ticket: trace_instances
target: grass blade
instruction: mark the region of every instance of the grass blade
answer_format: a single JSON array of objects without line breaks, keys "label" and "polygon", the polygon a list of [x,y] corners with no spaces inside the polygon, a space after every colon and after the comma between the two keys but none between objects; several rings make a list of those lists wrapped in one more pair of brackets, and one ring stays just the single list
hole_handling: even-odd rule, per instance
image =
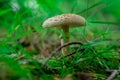
[{"label": "grass blade", "polygon": [[115,22],[103,21],[89,21],[90,23],[94,23],[103,24],[107,24],[116,25],[120,25],[120,23],[119,22]]},{"label": "grass blade", "polygon": [[8,9],[4,10],[0,10],[0,16],[4,16],[2,15],[6,14],[11,11],[11,9]]},{"label": "grass blade", "polygon": [[87,8],[82,11],[77,13],[78,14],[84,13],[85,12],[93,8],[102,4],[104,2],[100,1],[97,3],[96,3],[93,5]]}]

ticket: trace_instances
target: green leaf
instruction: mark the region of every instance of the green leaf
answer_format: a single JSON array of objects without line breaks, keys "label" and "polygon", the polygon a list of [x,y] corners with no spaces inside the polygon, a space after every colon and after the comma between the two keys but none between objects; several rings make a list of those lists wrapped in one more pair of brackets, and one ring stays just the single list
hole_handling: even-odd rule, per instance
[{"label": "green leaf", "polygon": [[7,9],[5,10],[0,10],[0,16],[2,16],[10,12],[11,10],[12,9]]}]

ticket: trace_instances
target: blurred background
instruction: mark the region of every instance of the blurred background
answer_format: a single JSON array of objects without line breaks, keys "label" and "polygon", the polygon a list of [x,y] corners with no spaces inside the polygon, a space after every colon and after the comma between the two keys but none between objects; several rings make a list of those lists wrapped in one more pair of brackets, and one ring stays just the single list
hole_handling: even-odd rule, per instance
[{"label": "blurred background", "polygon": [[[86,18],[87,24],[85,27],[80,28],[76,28],[70,29],[70,35],[71,33],[70,40],[71,41],[81,41],[85,42],[88,41],[92,41],[101,39],[105,38],[106,39],[119,39],[120,32],[119,31],[120,27],[119,26],[120,17],[119,13],[120,15],[119,7],[120,9],[119,0],[114,1],[112,0],[92,0],[92,3],[91,0],[46,0],[23,0],[25,1],[19,0],[1,0],[0,3],[0,32],[1,32],[0,36],[1,41],[5,40],[9,40],[9,42],[14,41],[20,40],[20,42],[23,42],[23,37],[25,41],[27,37],[27,41],[37,39],[38,42],[41,42],[42,47],[44,47],[44,44],[45,42],[49,44],[49,42],[53,41],[55,42],[59,42],[59,36],[61,32],[60,29],[52,28],[48,29],[42,28],[42,23],[48,18],[57,15],[68,13],[72,13],[80,15]],[[35,38],[33,39],[33,37],[37,37]]]},{"label": "blurred background", "polygon": [[[70,42],[75,41],[80,41],[84,43],[95,41],[106,40],[119,40],[120,38],[120,4],[119,6],[120,0],[0,0],[0,58],[1,62],[0,65],[3,62],[7,63],[11,68],[16,70],[16,73],[18,73],[21,75],[29,72],[26,69],[25,71],[18,66],[20,65],[16,63],[18,62],[11,61],[13,60],[6,57],[11,57],[17,59],[21,58],[21,54],[23,54],[27,56],[36,55],[40,55],[34,57],[48,57],[59,45],[60,47],[60,39],[59,37],[62,32],[61,29],[55,28],[44,28],[43,29],[42,24],[45,20],[49,18],[57,15],[71,13],[83,16],[86,20],[86,26],[83,27],[73,28],[70,29]],[[1,72],[5,74],[7,73],[7,69],[5,72],[4,67],[1,67],[0,73]],[[16,68],[11,65],[17,65]],[[5,78],[7,77],[2,76],[3,80]],[[23,71],[20,72],[20,70],[23,70]],[[19,57],[15,57],[18,56],[19,54]],[[27,76],[29,75],[28,73]]]},{"label": "blurred background", "polygon": [[120,10],[119,12],[120,5],[118,4],[120,1],[118,0],[115,1],[111,0],[92,0],[92,3],[91,0],[23,0],[0,0],[0,33],[1,31],[0,38],[1,42],[6,41],[8,42],[6,43],[14,43],[18,42],[24,45],[28,45],[31,44],[35,47],[33,44],[37,44],[37,43],[41,44],[36,46],[38,50],[43,50],[42,52],[44,52],[44,50],[47,50],[49,54],[49,48],[51,48],[51,45],[55,47],[57,47],[54,45],[59,45],[60,42],[59,37],[61,33],[61,30],[56,28],[52,28],[46,29],[42,27],[42,23],[48,18],[54,16],[62,14],[71,13],[77,14],[82,16],[86,19],[87,23],[87,25],[83,27],[79,28],[74,28],[70,29],[70,41],[79,41],[86,42],[98,40],[111,39],[119,39],[120,31],[119,32],[120,29],[119,24],[120,26],[119,20],[120,22]]}]

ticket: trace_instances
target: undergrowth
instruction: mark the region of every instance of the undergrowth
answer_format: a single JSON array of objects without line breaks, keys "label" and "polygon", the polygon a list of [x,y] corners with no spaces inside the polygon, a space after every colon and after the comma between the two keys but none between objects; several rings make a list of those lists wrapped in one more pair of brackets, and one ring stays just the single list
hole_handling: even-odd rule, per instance
[{"label": "undergrowth", "polygon": [[[116,70],[120,71],[120,25],[119,21],[120,19],[119,0],[91,0],[76,0],[22,0],[0,0],[0,57],[0,80],[41,80],[65,79],[65,78],[69,79],[78,80],[79,76],[81,76],[81,73],[89,74],[91,76],[95,79],[100,80],[108,79],[106,78],[110,75],[105,72],[108,70]],[[70,29],[70,42],[82,42],[83,45],[70,45],[70,50],[67,54],[74,52],[71,56],[65,56],[61,55],[61,50],[53,56],[50,55],[60,46],[60,41],[59,37],[63,30],[56,28],[43,28],[42,23],[48,18],[57,15],[63,14],[67,13],[73,13],[85,17],[86,21],[86,26],[77,28]],[[120,78],[119,71],[116,76],[115,80],[119,80]]]}]

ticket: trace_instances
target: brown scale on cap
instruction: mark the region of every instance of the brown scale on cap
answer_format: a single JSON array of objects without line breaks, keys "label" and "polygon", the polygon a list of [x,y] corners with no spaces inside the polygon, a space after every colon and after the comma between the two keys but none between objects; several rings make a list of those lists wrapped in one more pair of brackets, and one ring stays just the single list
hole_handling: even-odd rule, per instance
[{"label": "brown scale on cap", "polygon": [[[44,22],[42,26],[45,27],[49,27],[47,28],[52,27],[61,27],[66,37],[66,39],[61,38],[61,45],[64,45],[64,43],[69,41],[69,28],[78,27],[85,26],[86,22],[84,18],[81,16],[74,14],[61,14],[63,15],[58,15],[48,19],[45,21]],[[62,50],[63,55],[66,55],[66,50],[64,47]]]},{"label": "brown scale on cap", "polygon": [[63,14],[61,15],[55,16],[46,20],[43,24],[42,26],[45,27],[60,27],[66,25],[68,25],[70,27],[78,27],[86,25],[85,24],[85,19],[82,17],[78,15],[72,14]]}]

